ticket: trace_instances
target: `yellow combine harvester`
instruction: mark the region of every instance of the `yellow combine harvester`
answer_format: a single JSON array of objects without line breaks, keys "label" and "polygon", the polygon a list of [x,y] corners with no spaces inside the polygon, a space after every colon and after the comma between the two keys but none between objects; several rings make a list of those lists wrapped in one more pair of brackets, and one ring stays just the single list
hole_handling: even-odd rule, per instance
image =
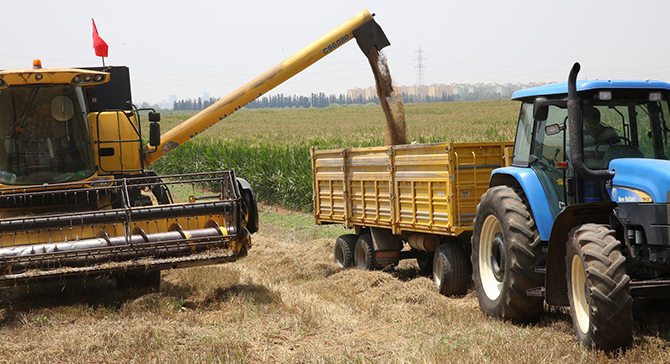
[{"label": "yellow combine harvester", "polygon": [[[0,129],[5,137],[0,149],[0,284],[5,286],[35,280],[94,275],[114,275],[118,282],[156,285],[160,280],[160,269],[215,264],[233,261],[245,255],[251,246],[250,234],[258,230],[258,217],[254,193],[250,185],[231,170],[208,173],[160,176],[146,169],[154,161],[317,61],[354,37],[366,54],[384,47],[388,42],[368,11],[363,11],[283,62],[162,136],[159,127],[160,115],[153,110],[136,109],[131,100],[129,69],[124,67],[73,69],[47,69],[36,60],[32,69],[0,71]],[[147,111],[150,124],[149,145],[144,145],[139,111]],[[176,203],[172,196],[176,189],[185,202]]]}]

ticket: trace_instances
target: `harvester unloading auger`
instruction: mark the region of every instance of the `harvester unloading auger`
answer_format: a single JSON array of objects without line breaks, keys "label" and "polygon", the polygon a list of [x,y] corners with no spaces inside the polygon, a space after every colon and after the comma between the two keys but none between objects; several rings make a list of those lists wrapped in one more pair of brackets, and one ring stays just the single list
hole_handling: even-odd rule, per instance
[{"label": "harvester unloading auger", "polygon": [[[355,37],[366,55],[390,44],[368,11],[364,11],[218,102],[161,136],[158,124],[161,116],[152,110],[148,114],[150,125],[150,143],[144,147],[140,124],[140,110],[132,105],[128,67],[70,69],[46,69],[36,60],[33,69],[0,71],[0,130],[5,135],[4,145],[0,145],[0,285],[5,286],[29,281],[77,276],[114,275],[119,282],[155,284],[160,281],[160,271],[164,269],[231,262],[245,255],[251,246],[250,235],[258,230],[258,217],[255,198],[250,184],[235,176],[234,170],[179,175],[159,176],[145,168],[165,154],[311,65]],[[175,189],[186,202],[177,204],[172,197]]]}]

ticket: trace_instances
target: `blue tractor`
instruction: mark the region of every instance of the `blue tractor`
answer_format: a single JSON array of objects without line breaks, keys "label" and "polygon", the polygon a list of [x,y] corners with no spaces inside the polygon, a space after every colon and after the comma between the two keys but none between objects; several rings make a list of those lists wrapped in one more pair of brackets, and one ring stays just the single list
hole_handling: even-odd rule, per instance
[{"label": "blue tractor", "polygon": [[567,83],[542,86],[516,92],[511,98],[521,102],[512,166],[493,170],[489,190],[483,195],[477,210],[472,241],[473,278],[480,308],[488,315],[523,323],[536,321],[544,312],[544,304],[569,307],[577,339],[586,346],[611,351],[630,345],[632,339],[633,323],[632,310],[633,298],[670,298],[670,129],[667,122],[670,117],[670,83],[654,81],[576,80],[580,67],[577,62],[570,72]]}]

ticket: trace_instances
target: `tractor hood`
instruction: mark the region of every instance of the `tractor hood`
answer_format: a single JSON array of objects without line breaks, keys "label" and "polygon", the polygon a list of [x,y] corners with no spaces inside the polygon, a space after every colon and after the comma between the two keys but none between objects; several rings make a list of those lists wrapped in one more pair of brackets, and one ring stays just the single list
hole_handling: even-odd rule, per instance
[{"label": "tractor hood", "polygon": [[607,187],[608,192],[612,201],[619,203],[632,202],[643,202],[668,203],[668,193],[670,186],[670,161],[666,160],[635,158],[613,159],[609,165],[609,169],[616,173]]}]

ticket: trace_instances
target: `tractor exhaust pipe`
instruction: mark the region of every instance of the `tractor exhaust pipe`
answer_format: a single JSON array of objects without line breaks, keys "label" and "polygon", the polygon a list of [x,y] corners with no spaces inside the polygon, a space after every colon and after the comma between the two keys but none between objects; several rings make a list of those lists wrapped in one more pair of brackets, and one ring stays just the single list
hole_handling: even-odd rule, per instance
[{"label": "tractor exhaust pipe", "polygon": [[614,171],[610,171],[606,169],[598,170],[593,170],[589,168],[584,164],[583,151],[583,128],[582,115],[578,97],[576,84],[577,76],[580,70],[580,65],[577,61],[571,68],[568,79],[568,96],[567,107],[570,126],[569,130],[570,138],[570,152],[573,166],[576,173],[586,180],[607,180],[614,177]]}]

